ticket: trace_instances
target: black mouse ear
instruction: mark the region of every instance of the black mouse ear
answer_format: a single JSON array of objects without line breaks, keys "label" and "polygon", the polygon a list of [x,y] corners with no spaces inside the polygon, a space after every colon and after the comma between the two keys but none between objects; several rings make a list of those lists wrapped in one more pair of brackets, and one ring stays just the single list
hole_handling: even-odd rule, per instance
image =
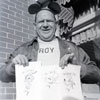
[{"label": "black mouse ear", "polygon": [[[35,4],[31,4],[28,8],[28,12],[31,14],[35,14],[41,10],[41,8],[46,7],[44,6],[49,6],[47,7],[55,14],[59,14],[61,12],[61,8],[59,4],[58,3],[53,1],[48,3],[42,3],[37,1]],[[45,4],[46,4],[47,5],[45,5]]]},{"label": "black mouse ear", "polygon": [[55,2],[51,2],[50,4],[49,2],[48,8],[54,12],[54,14],[59,14],[61,12],[61,8],[59,4]]},{"label": "black mouse ear", "polygon": [[41,7],[41,5],[37,3],[33,4],[28,7],[28,12],[31,14],[35,14],[40,11]]}]

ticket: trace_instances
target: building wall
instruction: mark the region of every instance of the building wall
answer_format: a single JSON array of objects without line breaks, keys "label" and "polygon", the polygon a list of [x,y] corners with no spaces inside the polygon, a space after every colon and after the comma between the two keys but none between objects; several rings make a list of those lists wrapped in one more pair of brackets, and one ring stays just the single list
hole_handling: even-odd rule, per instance
[{"label": "building wall", "polygon": [[[96,62],[98,68],[100,69],[100,9],[96,10],[98,11],[94,11],[90,13],[86,14],[77,20],[75,22],[73,26],[75,27],[71,30],[75,30],[73,31],[72,36],[72,42],[73,42],[77,45],[84,49],[84,50],[89,56],[91,60]],[[83,89],[83,90],[85,97],[86,100],[100,100],[100,85],[91,84],[87,85],[89,84],[84,84],[82,85]],[[75,29],[76,26],[76,30],[73,29]]]},{"label": "building wall", "polygon": [[[23,43],[28,41],[32,39],[32,37],[34,37],[35,36],[33,23],[34,21],[34,16],[30,15],[29,15],[27,10],[28,6],[31,1],[29,0],[0,0],[0,67],[2,67],[2,66],[9,55],[13,50]],[[0,82],[0,100],[14,100],[15,98],[16,89],[15,88],[15,83],[4,83]]]},{"label": "building wall", "polygon": [[0,3],[0,10],[1,8],[0,13],[0,67],[8,56],[10,52],[11,53],[16,47],[29,40],[34,36],[34,28],[33,24],[34,20],[34,16],[32,19],[32,16],[28,14],[27,7],[28,9],[28,2],[25,0],[1,0]]},{"label": "building wall", "polygon": [[[90,13],[92,14],[87,14],[87,15],[81,18],[76,21],[75,21],[74,25],[75,27],[73,28],[74,32],[73,30],[72,38],[72,41],[83,48],[87,53],[90,57],[91,60],[95,61],[99,69],[100,69],[100,9],[96,10],[98,11],[92,12]],[[76,26],[76,29],[75,31],[74,29],[75,29]]]}]

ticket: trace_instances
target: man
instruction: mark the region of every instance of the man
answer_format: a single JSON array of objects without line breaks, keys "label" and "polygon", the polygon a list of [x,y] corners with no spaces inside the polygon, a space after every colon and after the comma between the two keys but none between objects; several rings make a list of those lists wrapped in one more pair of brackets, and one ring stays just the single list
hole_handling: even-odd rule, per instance
[{"label": "man", "polygon": [[95,62],[90,61],[90,59],[86,53],[80,48],[78,47],[74,44],[70,42],[61,40],[61,39],[56,37],[55,35],[57,28],[57,22],[54,14],[50,9],[46,8],[45,9],[41,9],[36,15],[36,20],[35,18],[36,24],[36,28],[37,38],[35,38],[31,41],[22,45],[19,47],[11,54],[6,63],[2,68],[1,66],[0,73],[0,80],[6,82],[14,82],[15,80],[15,65],[17,64],[21,65],[26,66],[28,65],[30,61],[41,61],[43,65],[54,65],[59,64],[59,68],[60,66],[64,71],[64,67],[69,63],[71,63],[77,65],[81,65],[81,78],[84,82],[84,79],[87,83],[88,81],[93,82],[100,82],[100,71],[96,66],[94,63]]}]

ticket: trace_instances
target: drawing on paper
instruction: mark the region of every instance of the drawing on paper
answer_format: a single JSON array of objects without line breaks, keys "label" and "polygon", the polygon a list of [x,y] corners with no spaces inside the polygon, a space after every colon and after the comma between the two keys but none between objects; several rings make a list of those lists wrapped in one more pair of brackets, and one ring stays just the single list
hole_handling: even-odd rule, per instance
[{"label": "drawing on paper", "polygon": [[63,73],[64,77],[64,83],[66,87],[66,89],[69,93],[73,88],[74,90],[75,85],[76,85],[73,79],[75,77],[75,73]]},{"label": "drawing on paper", "polygon": [[24,79],[25,85],[24,83],[25,87],[25,90],[24,91],[27,96],[30,92],[31,86],[32,86],[32,82],[33,82],[35,78],[35,74],[38,72],[35,70],[26,70],[22,73],[24,74]]},{"label": "drawing on paper", "polygon": [[59,76],[57,72],[55,71],[50,71],[45,73],[44,74],[44,78],[47,85],[48,88],[49,86],[49,88],[54,85],[58,83],[57,82]]}]

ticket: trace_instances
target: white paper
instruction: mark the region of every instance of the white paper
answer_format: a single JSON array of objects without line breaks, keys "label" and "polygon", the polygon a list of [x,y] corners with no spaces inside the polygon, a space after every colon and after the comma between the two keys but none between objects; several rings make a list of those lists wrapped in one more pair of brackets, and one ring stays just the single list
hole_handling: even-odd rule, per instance
[{"label": "white paper", "polygon": [[32,100],[30,99],[37,100],[83,100],[82,92],[81,88],[80,77],[80,66],[76,65],[72,65],[70,64],[63,69],[62,69],[58,66],[57,65],[53,66],[41,66],[41,63],[39,62],[31,62],[28,67],[24,67],[20,65],[16,65],[16,100]]}]

